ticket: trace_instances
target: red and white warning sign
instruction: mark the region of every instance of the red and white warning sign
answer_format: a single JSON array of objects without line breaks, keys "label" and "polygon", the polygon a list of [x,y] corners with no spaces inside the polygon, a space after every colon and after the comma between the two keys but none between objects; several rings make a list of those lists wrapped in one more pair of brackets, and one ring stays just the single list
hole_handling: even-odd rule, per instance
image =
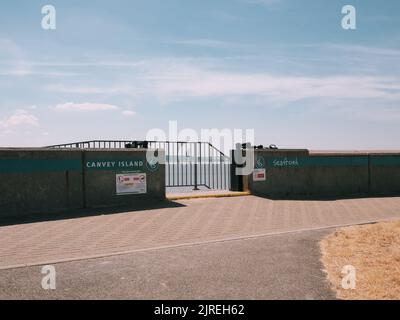
[{"label": "red and white warning sign", "polygon": [[254,169],[253,174],[253,181],[265,181],[266,179],[266,169]]},{"label": "red and white warning sign", "polygon": [[132,194],[142,194],[147,192],[146,173],[125,173],[121,174],[116,174],[116,191],[117,195]]}]

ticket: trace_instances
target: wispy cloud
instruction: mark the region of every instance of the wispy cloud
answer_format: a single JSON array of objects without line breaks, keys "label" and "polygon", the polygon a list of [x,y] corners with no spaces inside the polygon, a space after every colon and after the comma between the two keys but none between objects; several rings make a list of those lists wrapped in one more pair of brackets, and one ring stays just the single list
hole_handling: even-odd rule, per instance
[{"label": "wispy cloud", "polygon": [[17,127],[18,126],[29,126],[38,127],[40,126],[39,121],[39,119],[35,116],[27,111],[22,109],[18,109],[11,115],[1,120],[0,121],[0,127],[8,129],[9,128]]},{"label": "wispy cloud", "polygon": [[115,106],[115,105],[96,103],[79,103],[69,102],[67,103],[55,105],[53,109],[57,111],[75,111],[82,112],[87,111],[91,112],[96,111],[106,111],[119,110],[119,107]]},{"label": "wispy cloud", "polygon": [[30,70],[29,65],[24,61],[23,50],[13,41],[9,39],[0,38],[0,61],[4,61],[4,68],[0,70],[0,75],[7,76],[22,76],[27,74]]},{"label": "wispy cloud", "polygon": [[243,18],[237,15],[232,14],[227,12],[218,10],[214,10],[209,13],[209,16],[216,20],[220,21],[229,22],[233,22],[243,20]]},{"label": "wispy cloud", "polygon": [[75,67],[79,68],[84,67],[138,67],[144,64],[146,61],[136,60],[131,61],[129,60],[108,60],[86,61],[50,61],[52,60],[46,61],[18,60],[2,59],[4,60],[0,60],[0,65],[7,65],[19,63],[33,67],[69,67],[73,68]]},{"label": "wispy cloud", "polygon": [[254,95],[268,97],[275,101],[288,102],[311,98],[339,98],[368,99],[374,98],[387,99],[400,99],[399,93],[390,93],[387,89],[400,89],[400,83],[399,79],[381,77],[347,76],[306,77],[278,76],[266,73],[255,73],[249,74],[245,73],[217,72],[192,68],[180,73],[176,73],[167,80],[167,71],[164,75],[163,81],[156,81],[153,88],[160,96],[168,98],[197,97]]},{"label": "wispy cloud", "polygon": [[124,78],[124,84],[116,84],[112,87],[82,86],[59,84],[45,87],[46,90],[64,93],[75,93],[91,95],[95,94],[126,95],[133,97],[141,97],[145,96],[156,97],[164,101],[179,100],[194,98],[222,97],[229,98],[241,96],[248,96],[263,97],[274,102],[284,103],[313,98],[368,99],[378,99],[394,101],[400,100],[400,78],[393,76],[342,75],[334,76],[300,76],[278,75],[267,72],[247,72],[224,70],[220,70],[218,66],[203,66],[193,62],[189,63],[181,62],[177,60],[157,61],[151,60],[131,78]]},{"label": "wispy cloud", "polygon": [[58,84],[51,84],[53,85],[48,85],[43,88],[47,91],[60,93],[90,95],[96,94],[107,95],[135,95],[135,88],[126,85],[110,86],[105,87],[97,86],[86,86]]},{"label": "wispy cloud", "polygon": [[348,52],[355,54],[365,54],[379,56],[392,56],[398,58],[400,58],[400,49],[384,48],[360,45],[344,44],[339,44],[329,43],[327,44],[323,44],[322,47],[326,47],[327,49],[331,49],[343,51]]},{"label": "wispy cloud", "polygon": [[[90,61],[57,61],[1,60],[0,54],[0,76],[62,78],[67,77],[80,77],[85,79],[74,86],[53,82],[45,86],[47,91],[63,93],[81,94],[122,95],[137,96],[142,91],[141,84],[137,85],[134,81],[123,83],[112,84],[104,87],[89,85],[87,79],[97,72],[103,72],[107,74],[129,74],[126,78],[156,77],[160,78],[166,76],[162,71],[168,64],[181,70],[184,65],[197,67],[201,69],[207,68],[206,72],[219,69],[231,70],[241,68],[251,73],[251,70],[270,70],[270,73],[277,73],[284,74],[285,68],[299,74],[305,75],[317,71],[321,73],[341,74],[390,74],[394,75],[400,71],[400,50],[395,48],[376,47],[361,45],[334,43],[294,44],[282,46],[276,45],[265,45],[258,43],[247,43],[224,41],[216,39],[201,38],[199,39],[175,39],[168,42],[184,46],[200,47],[220,49],[228,49],[231,55],[220,57],[205,56],[199,57],[162,58],[132,60],[125,56],[120,59],[99,57]],[[268,57],[253,55],[249,53],[268,51]],[[158,67],[162,72],[154,72]],[[169,68],[173,74],[176,71]],[[6,42],[8,47],[12,44]],[[170,78],[171,74],[165,77]]]},{"label": "wispy cloud", "polygon": [[53,77],[67,77],[80,76],[84,75],[82,73],[64,72],[40,71],[29,69],[15,69],[13,70],[0,70],[0,76],[22,77],[29,76]]},{"label": "wispy cloud", "polygon": [[122,115],[129,117],[132,117],[136,115],[136,112],[135,112],[131,110],[124,110],[123,112],[122,110]]},{"label": "wispy cloud", "polygon": [[[8,54],[4,59],[0,53],[0,76],[15,77],[49,77],[47,78],[78,77],[87,76],[91,72],[93,68],[131,68],[140,67],[144,63],[141,61],[125,61],[121,60],[97,61],[75,62],[63,61],[33,61],[20,58],[21,59],[10,59]],[[0,50],[1,48],[1,42],[0,44]]]},{"label": "wispy cloud", "polygon": [[181,45],[194,46],[204,47],[217,48],[229,48],[236,47],[240,46],[240,44],[232,42],[216,40],[214,39],[188,39],[186,40],[177,40],[173,41],[173,43]]},{"label": "wispy cloud", "polygon": [[252,4],[256,4],[268,6],[283,2],[283,0],[239,0],[240,2]]}]

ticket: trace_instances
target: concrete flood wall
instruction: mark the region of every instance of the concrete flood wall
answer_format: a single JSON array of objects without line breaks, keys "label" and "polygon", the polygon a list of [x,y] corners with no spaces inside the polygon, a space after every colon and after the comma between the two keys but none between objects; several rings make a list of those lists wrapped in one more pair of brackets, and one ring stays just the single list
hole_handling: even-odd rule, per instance
[{"label": "concrete flood wall", "polygon": [[36,210],[37,211],[52,209],[58,210],[64,208],[78,208],[82,207],[82,163],[81,152],[73,150],[68,150],[57,151],[53,150],[5,149],[0,149],[0,216],[13,214],[20,215]]},{"label": "concrete flood wall", "polygon": [[396,194],[396,195],[400,194],[400,152],[398,153],[392,153],[380,154],[376,153],[370,155],[369,162],[370,189],[370,193],[377,195]]},{"label": "concrete flood wall", "polygon": [[[146,151],[124,151],[120,150],[112,151],[93,151],[84,152],[84,161],[85,165],[84,172],[85,188],[84,192],[85,198],[85,206],[89,207],[104,206],[110,206],[133,205],[140,202],[143,203],[165,199],[165,165],[158,164],[153,167],[146,161]],[[142,190],[137,190],[132,192],[127,188],[122,187],[120,191],[117,191],[118,179],[127,179],[128,184],[132,182],[128,179],[143,179]],[[163,151],[159,151],[158,157],[163,158],[165,156]]]},{"label": "concrete flood wall", "polygon": [[[310,152],[306,150],[255,150],[255,172],[250,178],[249,186],[252,193],[262,195],[274,197],[309,196],[343,197],[361,195],[400,195],[400,153],[338,152],[331,153],[325,152]],[[266,175],[263,177],[263,170]]]},{"label": "concrete flood wall", "polygon": [[[106,150],[50,149],[0,149],[0,217],[13,216],[35,213],[46,213],[64,210],[97,207],[110,207],[143,204],[165,199],[165,166],[157,163],[148,163],[146,159],[146,151],[134,149]],[[164,152],[160,150],[158,157],[164,157]]]}]

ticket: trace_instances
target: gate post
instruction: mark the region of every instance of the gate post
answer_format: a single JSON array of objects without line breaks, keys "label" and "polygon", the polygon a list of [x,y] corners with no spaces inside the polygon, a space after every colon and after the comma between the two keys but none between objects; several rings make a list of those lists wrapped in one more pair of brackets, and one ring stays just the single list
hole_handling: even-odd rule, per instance
[{"label": "gate post", "polygon": [[242,181],[243,176],[240,176],[236,175],[236,168],[241,166],[237,164],[235,157],[235,150],[231,150],[231,163],[230,167],[231,179],[230,191],[243,191],[243,179]]},{"label": "gate post", "polygon": [[[240,191],[238,192],[248,191],[249,189],[248,182],[249,184],[249,177],[244,175],[237,175],[236,172],[236,168],[240,168],[245,166],[245,164],[239,164],[236,162],[235,155],[235,150],[231,150],[231,159],[230,172],[231,176],[230,191]],[[246,149],[240,149],[240,153],[241,152],[243,157],[247,156],[246,155]]]}]

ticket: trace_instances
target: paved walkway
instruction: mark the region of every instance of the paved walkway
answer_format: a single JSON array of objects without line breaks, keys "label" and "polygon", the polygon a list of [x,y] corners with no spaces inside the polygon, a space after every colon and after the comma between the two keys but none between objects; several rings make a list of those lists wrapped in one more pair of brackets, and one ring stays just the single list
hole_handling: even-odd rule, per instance
[{"label": "paved walkway", "polygon": [[311,201],[271,200],[253,196],[228,198],[184,200],[178,202],[184,206],[88,217],[66,220],[50,221],[19,225],[0,227],[0,269],[31,265],[37,265],[104,256],[156,248],[179,246],[189,244],[210,242],[287,232],[291,231],[316,229],[390,219],[400,219],[400,197],[339,200],[335,201]]},{"label": "paved walkway", "polygon": [[319,240],[334,230],[326,229],[322,231],[308,231],[269,236],[146,251],[100,258],[60,263],[55,265],[56,273],[56,290],[43,290],[41,284],[43,276],[40,266],[4,270],[0,270],[0,300],[7,299],[221,299],[335,299],[335,294],[331,289],[320,261]]}]

